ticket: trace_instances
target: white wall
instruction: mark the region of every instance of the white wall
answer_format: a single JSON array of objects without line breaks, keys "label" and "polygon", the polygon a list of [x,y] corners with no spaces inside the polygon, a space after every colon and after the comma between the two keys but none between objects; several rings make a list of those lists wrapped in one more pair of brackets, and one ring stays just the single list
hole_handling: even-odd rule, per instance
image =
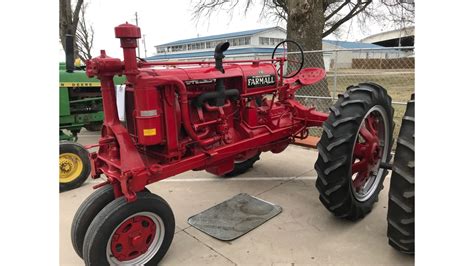
[{"label": "white wall", "polygon": [[282,39],[286,39],[286,32],[280,28],[273,28],[275,29],[271,29],[256,34],[251,37],[251,46],[256,46],[266,48],[274,48],[276,44],[270,45],[260,45],[259,42],[259,37],[276,38]]}]

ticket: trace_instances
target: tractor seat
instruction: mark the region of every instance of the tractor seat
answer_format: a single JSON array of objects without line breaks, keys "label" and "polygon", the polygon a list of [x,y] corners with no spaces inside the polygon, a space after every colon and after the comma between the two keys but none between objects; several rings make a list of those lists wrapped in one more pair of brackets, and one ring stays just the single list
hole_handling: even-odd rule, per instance
[{"label": "tractor seat", "polygon": [[285,79],[284,83],[289,84],[291,84],[297,82],[304,86],[310,85],[315,83],[318,82],[324,78],[326,73],[324,69],[320,68],[304,68],[295,77],[287,79]]}]

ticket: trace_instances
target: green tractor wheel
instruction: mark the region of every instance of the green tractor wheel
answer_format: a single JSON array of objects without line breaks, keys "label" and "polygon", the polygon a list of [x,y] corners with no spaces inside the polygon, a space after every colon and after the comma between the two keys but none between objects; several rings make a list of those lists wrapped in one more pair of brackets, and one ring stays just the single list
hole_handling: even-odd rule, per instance
[{"label": "green tractor wheel", "polygon": [[60,142],[59,167],[59,176],[60,192],[70,190],[81,186],[88,177],[90,173],[91,169],[90,162],[88,156],[88,151],[81,145],[77,143],[71,142]]}]

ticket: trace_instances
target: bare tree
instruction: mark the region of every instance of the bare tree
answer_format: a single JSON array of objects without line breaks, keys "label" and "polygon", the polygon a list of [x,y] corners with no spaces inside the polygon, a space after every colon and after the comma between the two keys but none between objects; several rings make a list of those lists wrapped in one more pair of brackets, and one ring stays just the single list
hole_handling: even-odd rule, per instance
[{"label": "bare tree", "polygon": [[[61,43],[64,50],[66,50],[66,34],[71,34],[75,37],[79,19],[80,11],[84,1],[82,0],[78,0],[73,11],[72,7],[71,0],[59,0],[60,7],[59,26],[59,31]],[[75,49],[75,58],[77,55],[77,49]],[[75,39],[74,42],[75,44]]]},{"label": "bare tree", "polygon": [[87,8],[87,4],[84,4],[81,9],[79,22],[77,27],[76,36],[76,42],[78,55],[80,59],[84,62],[87,60],[92,58],[91,51],[93,46],[94,36],[94,30],[91,25],[87,25],[85,17],[85,12]]},{"label": "bare tree", "polygon": [[242,7],[245,13],[254,6],[260,8],[260,17],[265,18],[272,18],[278,21],[285,21],[287,25],[287,37],[298,42],[303,46],[305,50],[318,50],[322,49],[322,39],[332,33],[334,33],[345,23],[356,17],[359,21],[359,25],[365,26],[368,22],[403,23],[407,24],[414,23],[414,0],[193,0],[193,17],[197,22],[202,17],[210,17],[214,12],[227,11],[231,18],[233,12],[237,6]]}]

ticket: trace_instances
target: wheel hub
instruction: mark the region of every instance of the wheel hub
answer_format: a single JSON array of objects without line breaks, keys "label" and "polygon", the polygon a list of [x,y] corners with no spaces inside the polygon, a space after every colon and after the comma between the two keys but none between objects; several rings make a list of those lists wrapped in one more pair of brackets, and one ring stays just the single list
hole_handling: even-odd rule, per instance
[{"label": "wheel hub", "polygon": [[73,153],[65,153],[60,155],[59,159],[60,183],[65,183],[70,182],[79,177],[83,169],[83,164],[81,158],[77,155]]},{"label": "wheel hub", "polygon": [[65,160],[61,162],[60,163],[60,171],[63,173],[70,173],[73,167],[73,165],[70,160]]},{"label": "wheel hub", "polygon": [[134,259],[147,252],[147,251],[156,235],[156,225],[154,221],[146,216],[138,215],[124,221],[115,231],[112,236],[111,249],[113,256],[120,261],[126,261]]},{"label": "wheel hub", "polygon": [[354,146],[352,170],[352,174],[353,178],[352,183],[353,189],[357,195],[364,199],[368,195],[370,196],[367,191],[372,189],[379,172],[379,166],[385,151],[384,150],[385,137],[387,133],[385,118],[380,111],[374,107],[368,112],[360,126],[359,133]]}]

